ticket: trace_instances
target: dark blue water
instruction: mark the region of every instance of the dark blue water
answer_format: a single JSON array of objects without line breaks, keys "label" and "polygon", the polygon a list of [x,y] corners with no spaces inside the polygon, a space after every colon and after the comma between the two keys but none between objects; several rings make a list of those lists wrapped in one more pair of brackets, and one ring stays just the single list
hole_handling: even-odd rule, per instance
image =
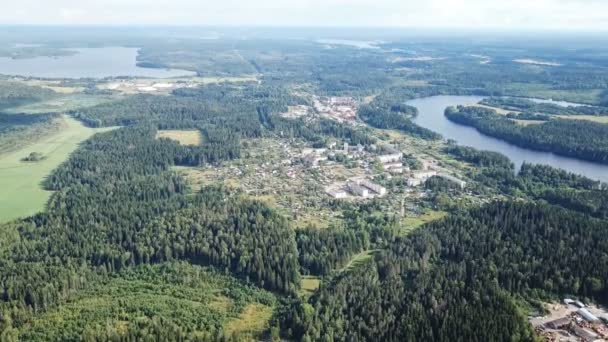
[{"label": "dark blue water", "polygon": [[488,150],[502,153],[511,159],[518,169],[524,161],[539,164],[544,164],[559,168],[597,180],[608,182],[608,166],[572,158],[560,156],[552,153],[536,151],[519,147],[489,136],[480,133],[474,128],[454,123],[445,118],[444,111],[448,106],[471,105],[481,101],[482,97],[470,96],[435,96],[408,101],[407,104],[418,108],[419,114],[413,121],[421,126],[442,134],[447,139],[454,139],[460,144],[482,150]]},{"label": "dark blue water", "polygon": [[70,56],[52,57],[39,57],[23,59],[14,59],[0,56],[0,74],[47,78],[101,78],[115,76],[127,76],[165,78],[195,75],[194,72],[176,69],[143,68],[136,66],[137,48],[115,47],[106,47],[102,48],[92,48],[70,49],[79,53]]}]

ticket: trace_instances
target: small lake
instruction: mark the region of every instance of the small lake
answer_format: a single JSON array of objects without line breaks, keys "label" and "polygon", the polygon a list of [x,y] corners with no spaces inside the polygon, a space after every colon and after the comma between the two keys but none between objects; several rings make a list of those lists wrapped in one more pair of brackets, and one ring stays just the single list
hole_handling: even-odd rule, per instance
[{"label": "small lake", "polygon": [[104,47],[102,48],[88,48],[68,49],[77,53],[71,56],[51,57],[38,57],[23,59],[14,59],[6,57],[0,57],[0,74],[19,76],[49,78],[98,78],[124,76],[163,78],[190,76],[197,74],[188,70],[170,69],[144,68],[136,65],[136,59],[138,52],[138,48],[116,47]]},{"label": "small lake", "polygon": [[419,114],[413,121],[421,126],[441,134],[447,139],[453,139],[462,145],[473,147],[480,150],[489,150],[504,154],[514,162],[518,170],[524,161],[526,162],[548,165],[559,168],[597,180],[608,182],[608,165],[599,164],[562,156],[547,152],[541,152],[522,148],[480,133],[474,128],[454,123],[445,118],[444,112],[447,107],[461,105],[470,105],[478,103],[484,97],[470,96],[434,96],[407,101],[407,104],[418,108]]}]

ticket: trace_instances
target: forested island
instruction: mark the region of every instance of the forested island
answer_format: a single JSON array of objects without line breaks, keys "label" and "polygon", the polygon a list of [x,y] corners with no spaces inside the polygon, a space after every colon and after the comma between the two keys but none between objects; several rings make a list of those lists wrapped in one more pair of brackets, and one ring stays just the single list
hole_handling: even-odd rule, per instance
[{"label": "forested island", "polygon": [[499,138],[516,145],[537,150],[551,152],[566,156],[574,157],[604,164],[608,163],[608,125],[582,120],[552,119],[545,123],[528,125],[520,125],[506,117],[496,113],[493,109],[472,106],[468,107],[461,106],[456,108],[447,108],[444,115],[450,120],[457,123],[474,127],[482,133]]}]

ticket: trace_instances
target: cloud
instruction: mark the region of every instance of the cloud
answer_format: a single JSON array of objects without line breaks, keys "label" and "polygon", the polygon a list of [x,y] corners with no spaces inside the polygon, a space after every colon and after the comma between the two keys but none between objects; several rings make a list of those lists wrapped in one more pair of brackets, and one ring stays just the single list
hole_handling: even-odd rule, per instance
[{"label": "cloud", "polygon": [[7,2],[0,13],[0,23],[7,24],[104,24],[119,25],[142,24],[179,25],[219,25],[242,26],[253,25],[276,26],[385,26],[447,28],[550,29],[608,30],[608,1],[597,0],[416,0],[217,0],[21,0]]}]

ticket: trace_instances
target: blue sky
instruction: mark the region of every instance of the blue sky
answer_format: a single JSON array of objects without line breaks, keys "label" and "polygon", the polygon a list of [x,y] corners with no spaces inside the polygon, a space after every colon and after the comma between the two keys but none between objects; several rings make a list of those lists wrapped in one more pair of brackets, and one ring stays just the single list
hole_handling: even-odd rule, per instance
[{"label": "blue sky", "polygon": [[159,0],[5,0],[0,7],[0,24],[102,24],[115,25],[146,24],[162,25],[291,26],[355,26],[443,28],[544,29],[575,30],[608,30],[608,0],[380,0]]}]

